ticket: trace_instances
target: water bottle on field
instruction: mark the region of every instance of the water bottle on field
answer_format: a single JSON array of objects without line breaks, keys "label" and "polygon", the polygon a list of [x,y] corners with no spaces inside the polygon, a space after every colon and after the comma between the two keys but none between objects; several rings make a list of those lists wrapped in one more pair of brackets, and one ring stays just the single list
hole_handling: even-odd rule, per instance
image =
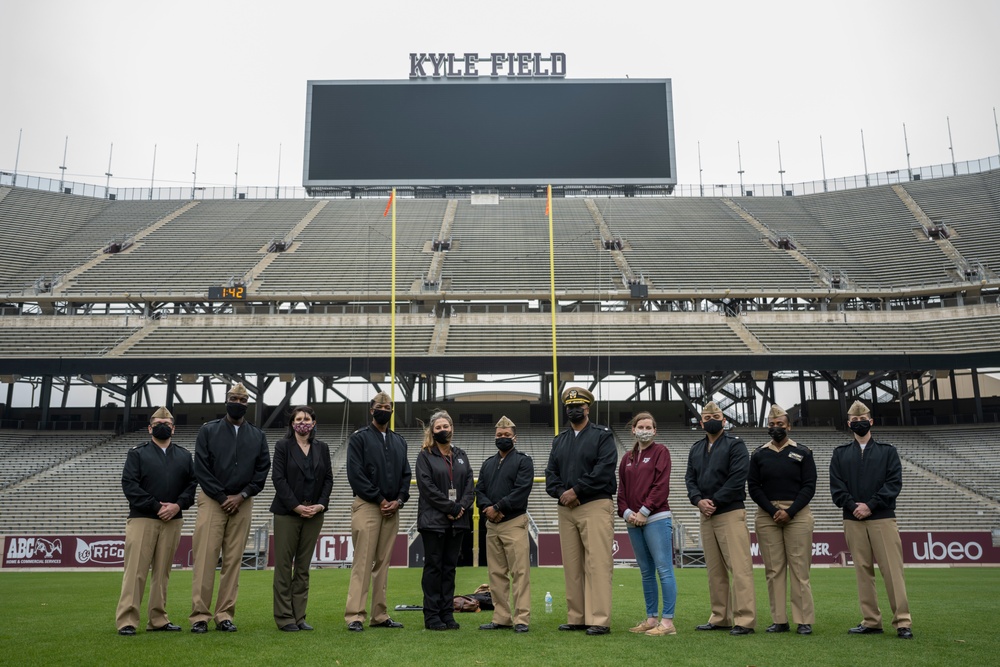
[{"label": "water bottle on field", "polygon": [[551,592],[546,592],[545,599],[545,613],[551,613],[552,611],[553,598]]}]

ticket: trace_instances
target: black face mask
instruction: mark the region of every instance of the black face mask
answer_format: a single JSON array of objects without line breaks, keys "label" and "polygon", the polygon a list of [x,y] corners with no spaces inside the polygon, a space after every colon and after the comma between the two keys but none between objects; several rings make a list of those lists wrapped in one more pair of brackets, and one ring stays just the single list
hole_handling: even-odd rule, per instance
[{"label": "black face mask", "polygon": [[229,417],[236,421],[242,419],[245,415],[248,408],[248,404],[237,402],[227,402],[226,406],[226,410]]},{"label": "black face mask", "polygon": [[772,427],[768,429],[768,433],[774,442],[780,442],[784,440],[787,436],[787,430],[782,427]]},{"label": "black face mask", "polygon": [[504,438],[496,438],[495,442],[497,449],[503,452],[509,451],[514,446],[514,442],[512,438],[502,437]]},{"label": "black face mask", "polygon": [[850,422],[849,427],[854,433],[861,437],[863,437],[868,434],[871,428],[871,421],[856,421],[854,422]]},{"label": "black face mask", "polygon": [[433,433],[432,436],[435,442],[439,444],[446,444],[450,442],[452,437],[452,433],[449,429],[448,431],[438,431]]},{"label": "black face mask", "polygon": [[567,416],[570,422],[577,424],[582,422],[587,418],[583,407],[572,407],[566,409]]},{"label": "black face mask", "polygon": [[152,426],[152,436],[159,440],[167,440],[171,438],[172,434],[172,429],[170,425],[165,423],[159,423]]},{"label": "black face mask", "polygon": [[380,425],[386,425],[390,420],[392,412],[388,410],[374,409],[373,412],[373,418],[376,423]]},{"label": "black face mask", "polygon": [[711,419],[703,423],[703,427],[706,432],[713,435],[717,434],[723,430],[723,424],[722,420],[715,419]]}]

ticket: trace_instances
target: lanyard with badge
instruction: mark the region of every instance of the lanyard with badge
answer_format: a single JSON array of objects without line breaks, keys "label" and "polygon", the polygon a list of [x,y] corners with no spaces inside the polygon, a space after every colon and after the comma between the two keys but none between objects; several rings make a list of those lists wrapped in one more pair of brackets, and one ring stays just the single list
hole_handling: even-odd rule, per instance
[{"label": "lanyard with badge", "polygon": [[453,453],[446,456],[442,455],[448,467],[450,487],[448,490],[448,499],[451,501],[457,501],[457,493],[454,487],[453,472],[453,462],[452,464]]}]

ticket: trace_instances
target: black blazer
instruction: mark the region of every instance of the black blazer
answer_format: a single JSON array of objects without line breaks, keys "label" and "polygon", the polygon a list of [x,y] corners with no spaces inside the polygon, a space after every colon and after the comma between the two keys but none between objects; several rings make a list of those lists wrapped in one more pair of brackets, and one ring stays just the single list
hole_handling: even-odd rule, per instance
[{"label": "black blazer", "polygon": [[[276,491],[274,499],[270,507],[272,513],[286,515],[297,515],[293,509],[307,500],[322,505],[328,510],[333,478],[329,448],[327,444],[317,439],[313,441],[308,459],[304,456],[295,439],[284,438],[276,442],[271,473],[272,481]],[[307,465],[312,465],[314,484],[312,489],[306,489],[305,470]]]}]

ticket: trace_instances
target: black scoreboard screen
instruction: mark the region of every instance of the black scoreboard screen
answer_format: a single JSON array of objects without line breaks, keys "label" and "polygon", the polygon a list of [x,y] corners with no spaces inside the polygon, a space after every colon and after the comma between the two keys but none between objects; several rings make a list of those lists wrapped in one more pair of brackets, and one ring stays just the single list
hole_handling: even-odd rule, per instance
[{"label": "black scoreboard screen", "polygon": [[676,178],[671,80],[479,80],[471,81],[308,81],[304,162],[304,186],[308,188],[337,187],[502,185],[675,185]]}]

